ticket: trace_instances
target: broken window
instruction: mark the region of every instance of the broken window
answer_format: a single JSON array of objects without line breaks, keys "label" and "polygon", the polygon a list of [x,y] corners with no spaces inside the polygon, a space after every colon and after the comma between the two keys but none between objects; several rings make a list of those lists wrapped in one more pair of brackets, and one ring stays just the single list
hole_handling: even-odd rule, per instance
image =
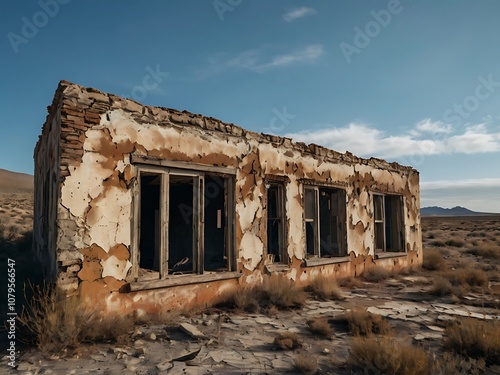
[{"label": "broken window", "polygon": [[267,192],[267,252],[271,262],[288,263],[288,258],[286,250],[285,219],[285,197],[283,184],[279,183],[269,183],[265,185],[268,187]]},{"label": "broken window", "polygon": [[304,204],[306,239],[306,252],[308,256],[328,257],[343,256],[347,255],[346,226],[346,198],[345,191],[341,189],[331,188],[308,187],[305,188],[305,195]]},{"label": "broken window", "polygon": [[374,205],[375,241],[375,252],[399,252],[404,251],[404,234],[403,230],[404,226],[403,217],[403,202],[401,196],[393,195],[374,195],[373,201]]},{"label": "broken window", "polygon": [[170,275],[227,271],[232,269],[233,233],[234,233],[233,214],[234,209],[233,180],[231,176],[169,168],[154,170],[154,171],[141,167],[134,197],[137,201],[134,211],[136,225],[134,230],[132,251],[135,262],[133,269],[133,277],[149,275],[149,278],[164,278]]}]

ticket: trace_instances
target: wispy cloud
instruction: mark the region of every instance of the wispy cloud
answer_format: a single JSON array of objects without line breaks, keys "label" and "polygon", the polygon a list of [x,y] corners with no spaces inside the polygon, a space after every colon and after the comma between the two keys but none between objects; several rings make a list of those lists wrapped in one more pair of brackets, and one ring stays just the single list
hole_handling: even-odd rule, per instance
[{"label": "wispy cloud", "polygon": [[314,9],[309,7],[298,7],[300,8],[295,8],[289,11],[283,15],[283,19],[287,22],[291,22],[295,20],[309,15],[313,15],[317,13],[318,12]]},{"label": "wispy cloud", "polygon": [[319,129],[284,135],[298,141],[318,144],[342,152],[349,151],[360,156],[374,156],[384,158],[394,158],[413,155],[432,155],[457,153],[474,154],[489,152],[500,152],[500,127],[494,127],[488,124],[476,124],[467,126],[460,131],[454,130],[451,125],[440,121],[434,122],[429,118],[418,123],[408,132],[396,135],[390,135],[367,124],[351,123],[342,127],[324,127]]},{"label": "wispy cloud", "polygon": [[421,188],[427,190],[445,189],[454,188],[479,188],[498,187],[500,190],[500,178],[484,178],[482,179],[473,179],[451,180],[422,181],[420,184]]},{"label": "wispy cloud", "polygon": [[266,70],[272,68],[286,66],[297,63],[313,63],[317,61],[324,53],[324,49],[322,45],[317,44],[313,45],[309,45],[302,49],[295,51],[291,53],[274,57],[271,61],[258,65],[254,67],[256,70],[261,71]]},{"label": "wispy cloud", "polygon": [[297,64],[309,64],[317,62],[325,53],[323,45],[319,44],[312,44],[285,54],[276,54],[273,56],[271,52],[263,48],[244,51],[235,56],[229,56],[228,54],[222,53],[212,56],[208,60],[208,66],[202,69],[197,72],[200,79],[219,74],[231,69],[246,69],[254,72],[261,73],[272,69],[285,67]]}]

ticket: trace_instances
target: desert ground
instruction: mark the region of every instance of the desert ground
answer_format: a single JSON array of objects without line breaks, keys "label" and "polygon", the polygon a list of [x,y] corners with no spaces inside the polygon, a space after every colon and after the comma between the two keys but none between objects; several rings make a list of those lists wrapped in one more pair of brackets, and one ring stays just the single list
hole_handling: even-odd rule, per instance
[{"label": "desert ground", "polygon": [[[174,313],[149,319],[126,317],[103,320],[93,313],[82,311],[56,296],[47,297],[54,305],[45,308],[43,317],[23,316],[27,325],[36,328],[34,333],[22,328],[22,317],[18,321],[16,368],[11,368],[3,345],[0,360],[0,373],[45,374],[223,374],[245,373],[266,374],[284,373],[327,374],[500,374],[500,215],[465,217],[423,217],[424,267],[394,275],[375,267],[358,279],[321,280],[306,290],[297,289],[280,277],[268,278],[262,287],[227,297],[225,302],[209,309]],[[17,190],[0,193],[0,266],[6,270],[6,258],[14,258],[25,274],[33,273],[29,231],[32,220],[32,193]],[[6,333],[3,329],[1,343],[6,346]],[[1,295],[7,295],[2,286]]]}]

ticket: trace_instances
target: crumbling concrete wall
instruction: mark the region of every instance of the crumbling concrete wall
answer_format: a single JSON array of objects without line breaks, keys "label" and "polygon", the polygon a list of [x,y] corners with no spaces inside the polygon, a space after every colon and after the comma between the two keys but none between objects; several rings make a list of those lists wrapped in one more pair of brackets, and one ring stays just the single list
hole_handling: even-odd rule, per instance
[{"label": "crumbling concrete wall", "polygon": [[[266,195],[265,178],[269,175],[287,176],[286,195],[287,249],[291,264],[285,272],[297,282],[306,283],[320,274],[342,276],[358,275],[377,261],[392,270],[421,264],[422,258],[419,205],[419,175],[414,169],[376,159],[360,159],[349,153],[342,154],[319,146],[294,143],[289,139],[251,132],[215,119],[170,109],[143,106],[133,101],[61,81],[35,154],[37,167],[43,170],[58,168],[57,181],[53,181],[57,195],[57,221],[53,213],[49,218],[52,225],[57,225],[57,259],[59,263],[59,285],[66,290],[78,290],[83,297],[102,302],[104,309],[139,310],[154,313],[162,304],[179,305],[208,303],[225,291],[243,283],[257,282],[266,271]],[[132,186],[139,170],[131,161],[132,155],[221,167],[231,167],[237,170],[235,192],[236,209],[235,220],[237,269],[243,276],[237,281],[233,279],[128,293],[119,293],[126,289],[131,265],[131,246],[133,206]],[[341,263],[304,267],[306,241],[303,219],[304,183],[343,188],[347,193],[347,248],[351,258]],[[404,202],[406,256],[388,259],[374,259],[373,193],[402,194]],[[60,149],[60,153],[48,155],[49,149]]]}]

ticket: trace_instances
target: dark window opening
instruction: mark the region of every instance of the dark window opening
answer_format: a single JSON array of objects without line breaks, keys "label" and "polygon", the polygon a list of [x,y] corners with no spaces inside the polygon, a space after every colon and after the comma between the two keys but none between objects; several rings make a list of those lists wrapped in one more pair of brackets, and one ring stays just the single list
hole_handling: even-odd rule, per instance
[{"label": "dark window opening", "polygon": [[169,273],[186,273],[193,272],[194,265],[193,246],[193,235],[194,231],[193,212],[194,203],[193,202],[193,176],[187,176],[170,175],[169,198],[169,224],[168,231],[169,235],[168,268]]},{"label": "dark window opening", "polygon": [[285,233],[285,204],[284,185],[276,183],[270,183],[267,192],[267,251],[273,261],[280,263],[287,263]]},{"label": "dark window opening", "polygon": [[306,251],[307,255],[311,256],[318,255],[317,236],[318,229],[317,208],[317,189],[307,187],[305,190],[305,216],[306,238]]},{"label": "dark window opening", "polygon": [[149,170],[140,170],[138,183],[134,188],[134,200],[139,203],[134,209],[136,227],[132,234],[133,270],[134,277],[143,277],[149,279],[158,277],[164,279],[171,275],[212,272],[234,271],[234,232],[235,228],[234,217],[234,179],[223,174],[209,173],[171,168],[163,171]]},{"label": "dark window opening", "polygon": [[157,174],[142,173],[140,179],[141,192],[140,193],[140,205],[141,209],[140,214],[140,259],[139,264],[140,268],[159,271],[160,235],[160,207],[161,175]]},{"label": "dark window opening", "polygon": [[404,237],[403,208],[402,196],[393,196],[389,195],[385,196],[379,195],[374,195],[374,210],[375,232],[375,251],[380,252],[399,252],[404,251]]},{"label": "dark window opening", "polygon": [[307,256],[313,256],[326,257],[345,256],[347,252],[346,217],[346,198],[345,191],[340,189],[326,188],[306,187],[305,192],[305,216],[306,246]]},{"label": "dark window opening", "polygon": [[205,176],[204,198],[205,202],[204,237],[204,270],[209,271],[225,271],[228,267],[228,258],[226,253],[227,219],[227,203],[226,184],[224,179],[216,176]]},{"label": "dark window opening", "polygon": [[320,252],[322,257],[342,256],[346,255],[345,204],[345,191],[337,189],[319,189],[320,225]]}]

